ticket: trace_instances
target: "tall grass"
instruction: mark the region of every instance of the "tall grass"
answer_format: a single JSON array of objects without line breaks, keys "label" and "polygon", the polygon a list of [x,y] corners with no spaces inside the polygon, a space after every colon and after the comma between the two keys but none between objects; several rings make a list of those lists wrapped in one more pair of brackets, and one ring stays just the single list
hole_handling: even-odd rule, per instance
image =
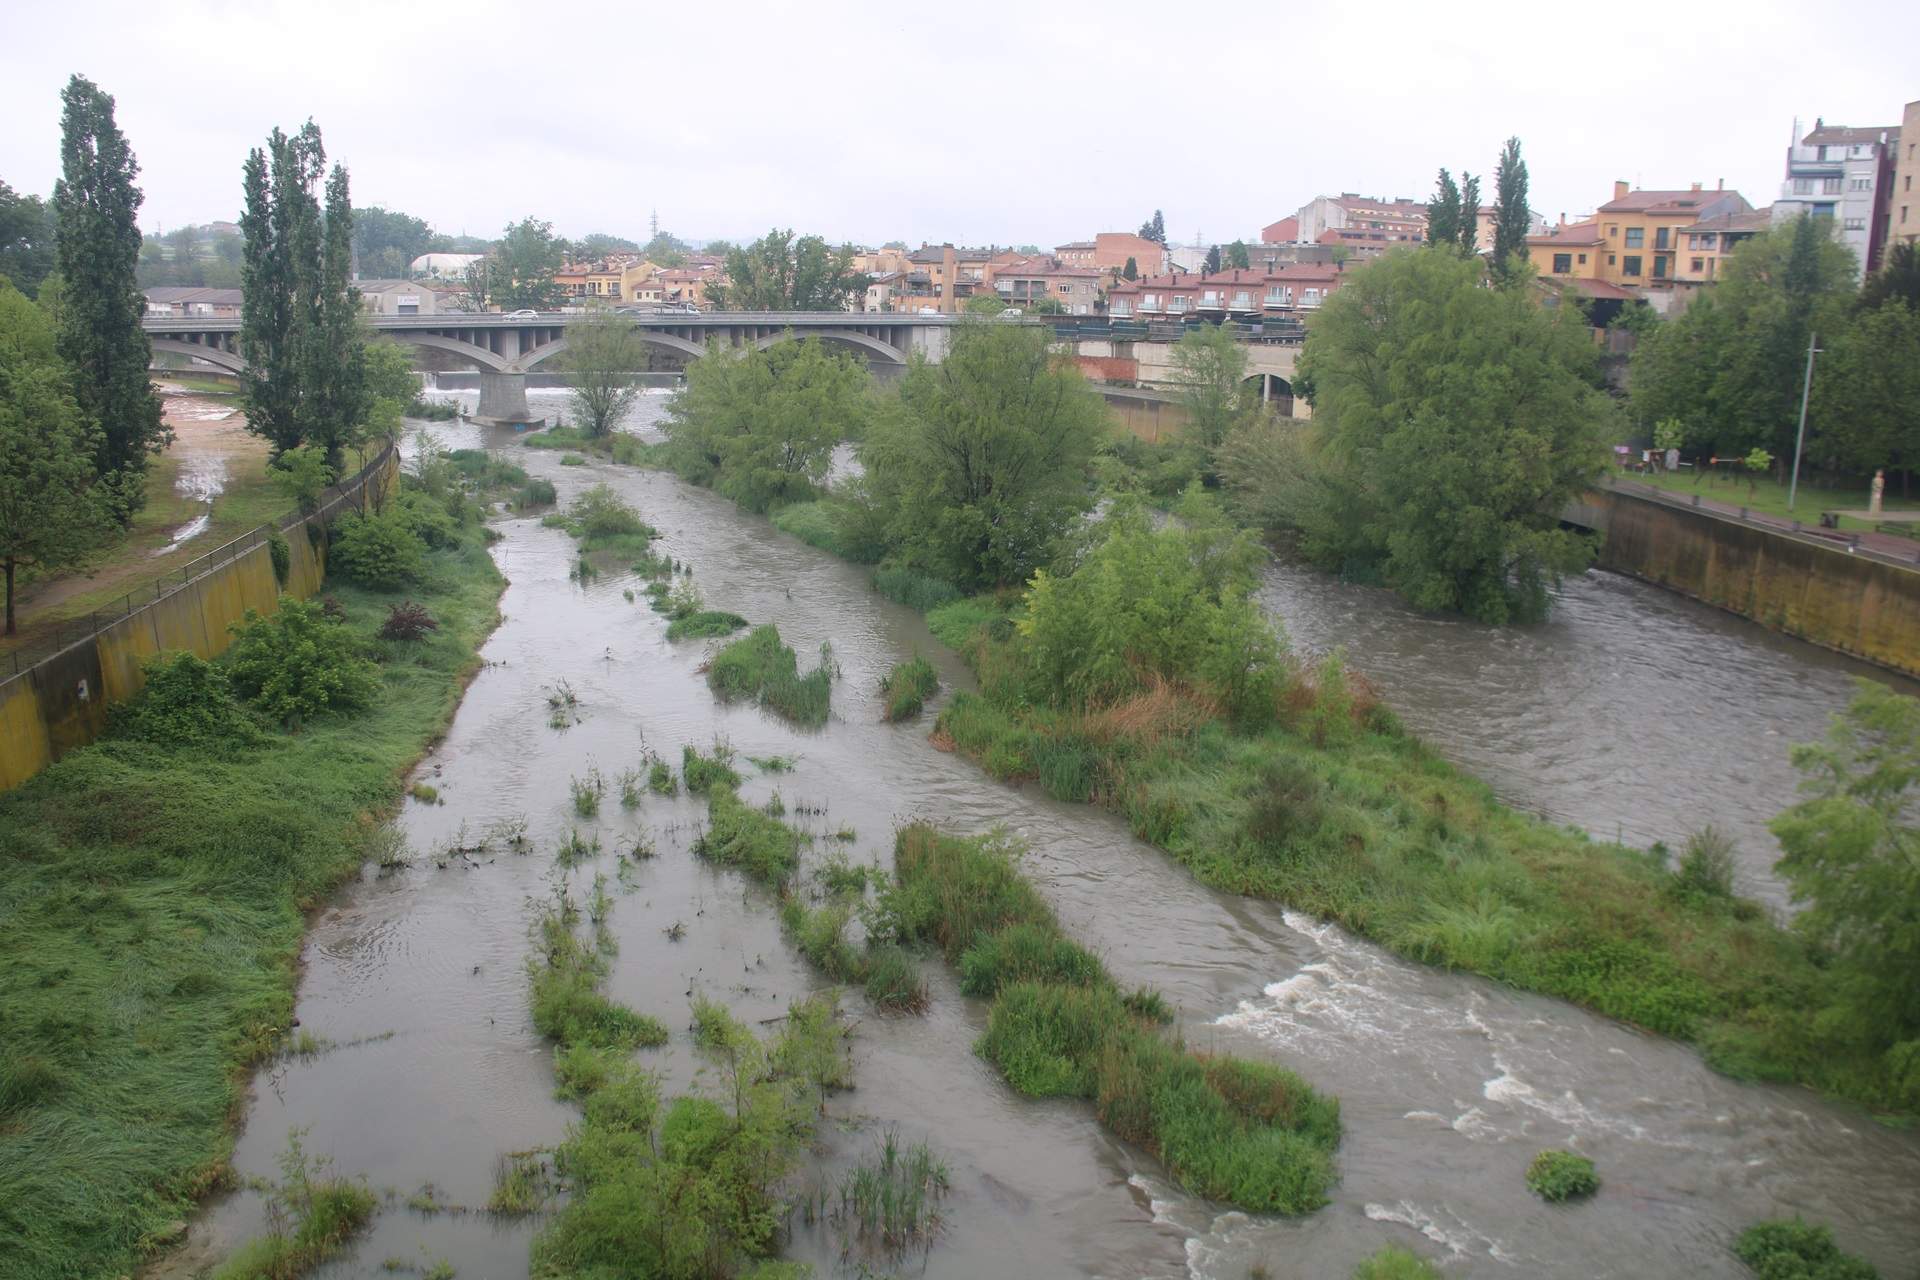
[{"label": "tall grass", "polygon": [[757,881],[775,887],[785,883],[798,868],[800,837],[794,830],[778,820],[742,802],[730,785],[710,789],[708,827],[693,844],[696,855],[742,871]]},{"label": "tall grass", "polygon": [[281,1177],[267,1189],[268,1233],[243,1244],[212,1272],[209,1280],[277,1280],[303,1275],[331,1257],[374,1215],[376,1194],[363,1183],[333,1174],[327,1161],[309,1159],[304,1149],[301,1130],[294,1130],[280,1159]]},{"label": "tall grass", "polygon": [[970,992],[993,996],[986,1030],[976,1047],[1016,1090],[1032,1096],[1091,1100],[1103,1126],[1157,1154],[1181,1183],[1198,1194],[1257,1212],[1304,1213],[1322,1206],[1334,1178],[1332,1155],[1340,1140],[1339,1106],[1283,1067],[1230,1057],[1195,1055],[1157,1029],[1159,1002],[1151,993],[1122,994],[1097,959],[1065,939],[1044,900],[1020,872],[1015,848],[999,838],[958,839],[916,822],[898,832],[895,849],[897,891],[885,900],[887,927],[902,940],[934,943],[957,965]]},{"label": "tall grass", "polygon": [[224,1169],[247,1066],[271,1053],[289,1020],[302,913],[359,865],[379,826],[370,818],[399,804],[405,772],[448,721],[483,635],[494,625],[501,582],[475,527],[464,526],[452,545],[428,552],[417,598],[441,624],[421,641],[400,644],[374,639],[392,599],[330,581],[350,629],[380,656],[380,694],[364,712],[316,716],[294,735],[262,723],[241,752],[117,735],[76,750],[0,800],[0,902],[7,904],[0,939],[0,1090],[10,1096],[0,1123],[0,1274],[9,1278],[129,1273],[155,1232],[183,1215]]},{"label": "tall grass", "polygon": [[961,600],[965,594],[949,583],[916,570],[900,567],[882,567],[874,571],[871,581],[874,590],[885,597],[924,613]]},{"label": "tall grass", "polygon": [[840,1182],[836,1223],[851,1242],[883,1256],[900,1254],[912,1246],[928,1244],[941,1225],[937,1205],[949,1189],[948,1169],[925,1142],[902,1146],[896,1130],[889,1128],[883,1136],[874,1155],[848,1172]]},{"label": "tall grass", "polygon": [[881,682],[881,691],[885,700],[885,720],[896,723],[918,714],[926,702],[938,689],[938,676],[931,663],[917,655],[910,660],[897,664]]},{"label": "tall grass", "polygon": [[797,724],[813,728],[825,723],[830,710],[832,670],[824,655],[820,665],[804,676],[799,674],[797,659],[792,648],[782,643],[777,627],[770,624],[754,628],[745,636],[729,644],[715,656],[708,670],[709,685],[723,697],[756,701]]},{"label": "tall grass", "polygon": [[720,611],[704,610],[673,619],[666,630],[666,637],[670,642],[691,638],[707,638],[724,636],[749,625],[745,619],[736,614]]}]

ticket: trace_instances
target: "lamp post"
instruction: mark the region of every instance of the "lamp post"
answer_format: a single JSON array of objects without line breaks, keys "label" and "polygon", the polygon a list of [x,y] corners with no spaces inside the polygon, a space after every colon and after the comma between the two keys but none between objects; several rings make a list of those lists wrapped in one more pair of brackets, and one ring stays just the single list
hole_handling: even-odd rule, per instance
[{"label": "lamp post", "polygon": [[1815,355],[1822,351],[1817,346],[1817,333],[1812,333],[1810,339],[1803,385],[1803,392],[1789,492],[1788,507],[1790,511],[1794,509],[1797,490],[1797,483],[1804,443],[1804,438],[1810,392],[1811,374]]}]

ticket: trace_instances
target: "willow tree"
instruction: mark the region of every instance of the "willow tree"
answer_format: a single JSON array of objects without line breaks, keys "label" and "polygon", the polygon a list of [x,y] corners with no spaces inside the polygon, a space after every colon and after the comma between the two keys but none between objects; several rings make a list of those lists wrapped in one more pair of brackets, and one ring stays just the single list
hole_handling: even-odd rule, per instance
[{"label": "willow tree", "polygon": [[144,196],[135,185],[139,165],[114,118],[114,99],[77,74],[71,78],[62,94],[62,175],[54,187],[57,269],[63,281],[57,338],[60,355],[73,370],[73,395],[83,416],[98,425],[94,463],[117,514],[124,522],[144,502],[144,478],[148,455],[164,449],[172,439],[150,380],[151,344],[141,325],[146,303],[135,278],[142,241],[136,217]]},{"label": "willow tree", "polygon": [[635,322],[629,317],[602,309],[577,319],[566,330],[567,348],[562,359],[573,380],[570,401],[574,419],[593,437],[608,436],[632,407],[641,391],[633,376],[647,368],[647,346]]}]

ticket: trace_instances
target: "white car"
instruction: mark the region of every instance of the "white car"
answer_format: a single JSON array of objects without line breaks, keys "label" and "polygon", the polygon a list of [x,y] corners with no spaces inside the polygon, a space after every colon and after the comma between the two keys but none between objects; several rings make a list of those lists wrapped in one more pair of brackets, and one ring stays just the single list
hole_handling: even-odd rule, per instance
[{"label": "white car", "polygon": [[1023,315],[1022,309],[1015,307],[1008,307],[999,313],[999,318],[1017,318]]},{"label": "white car", "polygon": [[532,309],[523,309],[525,308],[508,313],[508,318],[523,319],[537,319],[539,313]]}]

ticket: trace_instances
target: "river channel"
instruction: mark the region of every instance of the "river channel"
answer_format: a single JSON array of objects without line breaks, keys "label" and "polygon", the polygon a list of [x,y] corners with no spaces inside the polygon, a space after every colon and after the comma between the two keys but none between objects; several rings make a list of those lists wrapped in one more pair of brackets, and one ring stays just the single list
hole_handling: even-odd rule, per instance
[{"label": "river channel", "polygon": [[[1383,1243],[1408,1244],[1460,1277],[1744,1277],[1727,1243],[1754,1219],[1796,1213],[1831,1224],[1845,1247],[1900,1275],[1920,1253],[1920,1139],[1803,1090],[1736,1083],[1711,1073],[1690,1050],[1545,999],[1407,963],[1279,906],[1211,892],[1109,815],[1001,784],[926,741],[926,724],[882,725],[875,683],[892,664],[918,650],[957,688],[970,677],[913,612],[871,593],[865,574],[668,475],[606,465],[574,466],[468,425],[438,425],[444,445],[498,447],[569,496],[605,480],[663,532],[657,549],[691,564],[707,604],[777,625],[804,663],[827,641],[842,672],[825,729],[800,731],[754,708],[718,705],[698,671],[711,642],[672,644],[626,573],[571,580],[572,541],[530,517],[499,520],[504,615],[446,738],[420,766],[442,803],[408,802],[398,820],[420,860],[396,874],[367,870],[317,918],[306,942],[297,1016],[336,1048],[279,1062],[258,1076],[234,1161],[242,1175],[271,1175],[291,1128],[306,1128],[305,1147],[396,1196],[324,1277],[379,1276],[386,1260],[450,1260],[463,1280],[524,1278],[532,1223],[404,1207],[424,1183],[453,1205],[484,1205],[497,1156],[558,1142],[576,1110],[553,1099],[549,1052],[528,1023],[526,961],[531,908],[560,882],[553,848],[576,824],[602,841],[603,858],[564,875],[577,898],[602,871],[615,898],[612,994],[676,1028],[672,1044],[648,1055],[672,1090],[702,1087],[687,1028],[690,991],[722,999],[746,1020],[771,1019],[817,981],[780,936],[771,897],[688,852],[705,805],[683,795],[575,819],[568,779],[725,738],[740,755],[749,801],[780,793],[790,816],[820,832],[854,828],[853,859],[886,864],[896,824],[916,816],[965,832],[1003,825],[1030,842],[1029,868],[1074,936],[1100,952],[1122,984],[1151,983],[1176,1003],[1190,1042],[1282,1061],[1341,1099],[1346,1128],[1331,1205],[1301,1220],[1255,1219],[1182,1194],[1144,1154],[1103,1134],[1084,1104],[1019,1100],[970,1049],[985,1012],[931,962],[932,1009],[923,1017],[883,1018],[850,992],[856,1088],[831,1098],[801,1188],[824,1191],[888,1129],[933,1143],[952,1171],[943,1232],[927,1254],[865,1261],[873,1273],[949,1277],[1342,1277]],[[1637,843],[1678,839],[1707,820],[1737,833],[1744,889],[1781,901],[1763,823],[1793,791],[1786,746],[1816,736],[1849,693],[1850,664],[1636,583],[1596,573],[1569,585],[1553,623],[1507,633],[1423,618],[1377,593],[1276,564],[1264,595],[1301,649],[1342,646],[1413,728],[1520,806]],[[1524,1189],[1524,1167],[1546,1145],[1590,1154],[1605,1181],[1596,1198],[1575,1208],[1546,1207]],[[215,1204],[192,1231],[201,1258],[262,1229],[261,1197],[240,1191]],[[787,1256],[814,1262],[821,1277],[860,1274],[829,1225],[796,1216]],[[502,821],[525,817],[537,852],[431,856]],[[550,728],[544,692],[564,678],[580,698],[579,724]],[[639,832],[657,855],[617,875],[614,845]],[[667,399],[648,395],[628,427],[650,431]],[[744,759],[797,756],[792,772],[765,774]]]}]

